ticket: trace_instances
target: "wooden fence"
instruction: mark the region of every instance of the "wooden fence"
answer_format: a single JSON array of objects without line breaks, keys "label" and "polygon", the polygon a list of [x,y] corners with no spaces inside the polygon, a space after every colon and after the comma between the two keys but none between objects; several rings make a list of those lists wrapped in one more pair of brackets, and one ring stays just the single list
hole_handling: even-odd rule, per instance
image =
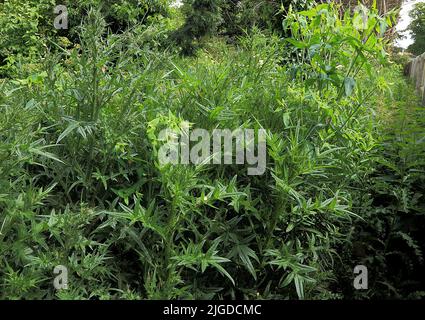
[{"label": "wooden fence", "polygon": [[416,88],[421,96],[422,98],[422,102],[425,106],[425,53],[422,54],[414,59],[407,65],[406,70],[406,74],[412,79],[415,84]]}]

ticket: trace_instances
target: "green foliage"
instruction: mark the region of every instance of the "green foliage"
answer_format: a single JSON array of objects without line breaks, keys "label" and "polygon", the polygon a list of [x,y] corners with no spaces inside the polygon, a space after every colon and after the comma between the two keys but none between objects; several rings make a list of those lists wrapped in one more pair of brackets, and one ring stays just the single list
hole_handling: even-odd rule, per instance
[{"label": "green foliage", "polygon": [[[369,267],[369,272],[375,274],[366,293],[354,292],[348,289],[347,296],[359,298],[400,299],[406,298],[419,299],[423,296],[424,283],[420,274],[423,267],[423,251],[425,247],[425,241],[421,227],[424,223],[424,210],[425,206],[424,189],[425,148],[423,143],[424,117],[425,108],[420,105],[420,98],[412,99],[415,95],[415,89],[400,78],[402,67],[393,67],[382,72],[391,85],[391,95],[385,97],[385,101],[375,101],[380,107],[382,128],[380,131],[379,146],[376,150],[376,165],[373,173],[364,180],[354,205],[364,220],[351,228],[348,239],[348,246],[343,250],[344,261],[356,261]],[[351,282],[353,280],[345,278],[343,281]],[[348,270],[339,273],[344,275]]]},{"label": "green foliage", "polygon": [[78,0],[76,1],[70,1],[66,4],[70,12],[70,16],[71,26],[79,26],[89,9],[92,7],[100,9],[109,27],[115,32],[120,32],[140,21],[146,22],[146,18],[150,16],[159,15],[165,16],[168,14],[170,1],[168,0],[121,0],[117,1],[109,0]]},{"label": "green foliage", "polygon": [[50,26],[53,15],[52,16],[55,1],[50,0],[36,1],[6,0],[0,3],[0,76],[10,71],[16,63],[22,63],[24,58],[28,58],[24,62],[33,61],[37,61],[40,57],[40,53],[43,49],[43,35],[48,37],[54,34],[54,28]]},{"label": "green foliage", "polygon": [[216,34],[224,35],[232,37],[241,35],[251,31],[254,27],[283,34],[282,21],[285,15],[285,10],[289,8],[293,8],[297,10],[311,8],[314,2],[310,0],[284,1],[273,1],[233,0],[228,1],[220,0],[185,0],[183,7],[183,11],[186,16],[184,25],[175,32],[173,36],[175,41],[184,55],[193,55],[201,45],[203,37]]},{"label": "green foliage", "polygon": [[[69,47],[79,42],[78,28],[86,17],[90,7],[97,7],[102,13],[110,29],[115,33],[122,32],[131,26],[142,23],[147,24],[154,18],[167,16],[169,12],[169,0],[129,0],[111,1],[89,0],[65,1],[59,3],[55,0],[5,0],[0,3],[0,76],[10,76],[17,72],[17,64],[25,64],[30,71],[36,68],[35,61],[41,60],[47,50],[57,50],[56,43],[65,47]],[[54,10],[56,4],[66,5],[68,12],[68,30],[57,31],[54,27],[53,22],[55,17]]]},{"label": "green foliage", "polygon": [[409,46],[408,51],[416,55],[420,55],[425,52],[425,3],[417,3],[413,9],[410,14],[412,21],[409,26],[408,29],[411,31],[414,43]]},{"label": "green foliage", "polygon": [[[306,11],[289,11],[283,25],[294,37],[286,39],[254,29],[233,47],[216,40],[193,57],[182,57],[159,46],[168,35],[154,32],[175,23],[156,17],[147,25],[138,24],[114,34],[100,10],[88,10],[81,27],[75,29],[78,45],[67,47],[57,44],[36,66],[18,65],[15,76],[0,83],[0,299],[164,299],[327,299],[344,298],[421,297],[423,288],[418,271],[423,262],[423,236],[420,232],[423,221],[423,109],[406,99],[413,94],[397,68],[388,62],[383,35],[392,20],[369,11],[367,25],[359,24],[359,13],[339,17],[337,5],[322,5]],[[160,135],[162,129],[171,127],[184,135],[186,126],[205,129],[246,128],[265,129],[267,133],[267,171],[261,176],[247,176],[247,165],[162,165],[158,158],[159,149],[164,142]],[[367,292],[352,292],[351,285],[354,266],[361,263],[369,266],[375,275]],[[53,268],[58,265],[67,266],[70,276],[68,290],[56,291],[53,286]]]},{"label": "green foliage", "polygon": [[246,0],[241,0],[238,7],[236,7],[239,12],[239,20],[234,20],[231,26],[237,24],[239,29],[250,30],[254,25],[262,29],[270,30],[279,34],[283,35],[284,31],[282,27],[282,21],[286,16],[287,10],[293,10],[298,11],[310,9],[316,4],[316,1],[310,0],[297,0],[293,1],[281,0],[268,0],[264,1]]},{"label": "green foliage", "polygon": [[211,0],[186,0],[183,4],[183,12],[185,16],[185,23],[178,30],[174,32],[173,37],[175,42],[181,49],[183,54],[188,55],[192,55],[195,53],[197,46],[196,42],[206,36],[214,34],[217,30],[218,25],[221,23],[221,5],[223,1]]},{"label": "green foliage", "polygon": [[344,93],[347,97],[352,95],[356,86],[356,77],[364,71],[369,77],[373,77],[372,72],[377,63],[382,63],[386,61],[385,42],[383,36],[395,19],[394,14],[390,13],[384,17],[379,16],[377,10],[370,10],[362,6],[351,15],[348,11],[341,19],[339,13],[333,5],[323,4],[307,11],[293,12],[289,11],[283,23],[284,28],[292,35],[285,40],[289,43],[289,51],[296,50],[286,59],[291,59],[294,65],[292,71],[294,77],[298,77],[298,72],[304,78],[306,87],[316,86],[319,91],[334,86],[338,91],[340,98]]}]

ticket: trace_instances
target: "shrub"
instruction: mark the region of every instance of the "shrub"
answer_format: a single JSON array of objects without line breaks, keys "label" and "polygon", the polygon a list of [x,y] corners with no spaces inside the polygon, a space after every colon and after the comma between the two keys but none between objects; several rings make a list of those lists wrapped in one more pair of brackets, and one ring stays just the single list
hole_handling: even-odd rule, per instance
[{"label": "shrub", "polygon": [[27,1],[19,0],[6,0],[0,3],[0,76],[12,75],[16,70],[16,64],[39,61],[45,53],[45,49],[57,50],[57,44],[67,47],[77,43],[79,38],[76,31],[87,14],[90,7],[99,7],[109,27],[114,33],[123,32],[130,26],[139,23],[148,23],[148,17],[165,16],[169,13],[169,0],[148,0],[144,1],[134,0],[108,1],[90,0],[64,1],[59,3],[67,6],[68,12],[68,23],[69,30],[56,30],[53,25],[55,15],[53,11],[56,5],[56,0]]}]

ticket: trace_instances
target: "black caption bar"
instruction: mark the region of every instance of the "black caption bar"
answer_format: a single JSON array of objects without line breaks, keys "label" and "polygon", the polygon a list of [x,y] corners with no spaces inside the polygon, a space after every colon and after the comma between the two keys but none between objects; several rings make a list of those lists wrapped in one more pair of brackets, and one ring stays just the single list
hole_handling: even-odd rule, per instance
[{"label": "black caption bar", "polygon": [[144,301],[0,301],[0,309],[4,312],[10,311],[16,318],[19,314],[38,315],[44,318],[51,316],[56,320],[59,314],[79,320],[88,317],[92,311],[96,319],[111,317],[115,319],[122,320],[129,317],[134,320],[153,319],[165,320],[218,319],[239,319],[243,320],[266,319],[289,319],[293,313],[303,317],[310,316],[319,317],[323,316],[328,320],[333,318],[339,320],[347,316],[362,317],[371,314],[376,309],[379,313],[381,318],[399,315],[406,319],[425,308],[424,301],[276,301],[191,301]]}]

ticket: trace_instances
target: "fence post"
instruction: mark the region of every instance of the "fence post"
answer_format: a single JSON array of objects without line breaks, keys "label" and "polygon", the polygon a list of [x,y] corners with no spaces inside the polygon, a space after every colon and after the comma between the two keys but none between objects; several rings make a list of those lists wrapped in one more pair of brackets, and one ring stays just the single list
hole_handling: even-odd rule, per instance
[{"label": "fence post", "polygon": [[419,56],[412,60],[406,68],[408,75],[412,80],[415,84],[415,87],[421,97],[422,104],[425,105],[425,53],[423,53],[423,54]]}]

